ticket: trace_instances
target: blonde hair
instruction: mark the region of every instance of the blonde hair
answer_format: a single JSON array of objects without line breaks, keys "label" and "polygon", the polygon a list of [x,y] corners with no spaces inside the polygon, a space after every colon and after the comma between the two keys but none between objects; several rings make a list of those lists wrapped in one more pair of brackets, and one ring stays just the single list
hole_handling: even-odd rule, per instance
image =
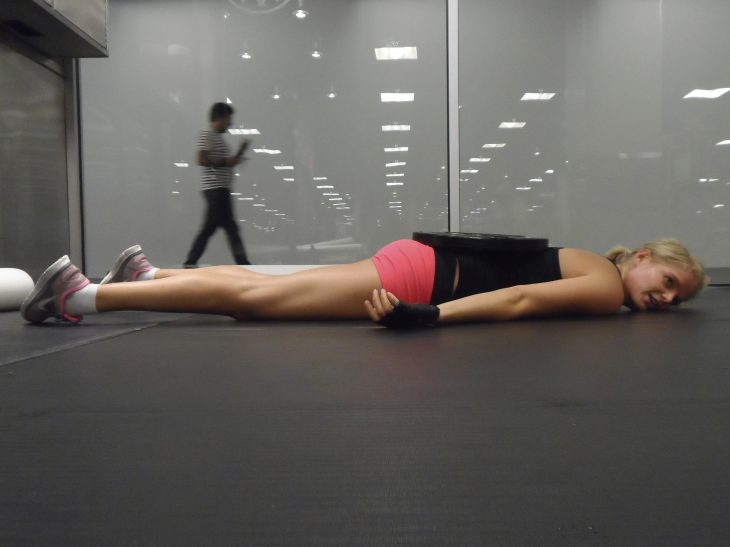
[{"label": "blonde hair", "polygon": [[671,238],[664,238],[649,242],[636,249],[632,250],[622,245],[618,245],[609,250],[605,256],[617,265],[627,261],[637,252],[645,249],[650,251],[653,260],[667,265],[678,266],[690,272],[695,282],[691,292],[686,299],[693,298],[705,287],[709,284],[710,279],[704,270],[703,264],[695,257],[688,250],[679,240]]}]

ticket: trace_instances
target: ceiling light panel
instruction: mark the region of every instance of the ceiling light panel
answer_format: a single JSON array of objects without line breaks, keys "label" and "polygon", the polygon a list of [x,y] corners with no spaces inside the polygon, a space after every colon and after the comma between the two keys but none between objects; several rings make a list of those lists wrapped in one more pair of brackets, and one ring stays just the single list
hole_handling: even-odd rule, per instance
[{"label": "ceiling light panel", "polygon": [[539,92],[537,93],[525,93],[520,100],[523,101],[546,101],[552,99],[555,95],[555,93],[547,93]]},{"label": "ceiling light panel", "polygon": [[381,102],[385,103],[388,102],[413,102],[415,97],[415,93],[411,92],[381,92]]},{"label": "ceiling light panel", "polygon": [[382,61],[393,60],[417,60],[417,47],[411,46],[409,47],[386,47],[374,48],[376,60]]},{"label": "ceiling light panel", "polygon": [[687,94],[682,98],[694,98],[715,99],[720,97],[729,91],[730,91],[730,88],[719,88],[715,89],[695,89]]}]

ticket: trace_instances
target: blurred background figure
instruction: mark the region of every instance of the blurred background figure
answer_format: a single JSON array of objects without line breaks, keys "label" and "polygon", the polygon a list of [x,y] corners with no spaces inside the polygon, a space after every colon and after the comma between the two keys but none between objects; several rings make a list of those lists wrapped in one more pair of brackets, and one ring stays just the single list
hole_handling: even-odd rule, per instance
[{"label": "blurred background figure", "polygon": [[206,204],[205,218],[184,263],[184,268],[195,268],[207,245],[209,239],[219,226],[224,229],[236,264],[243,265],[250,265],[237,223],[234,218],[231,197],[231,190],[233,175],[233,168],[243,160],[243,155],[249,144],[248,138],[242,141],[236,153],[233,156],[223,138],[223,134],[230,127],[234,110],[229,104],[219,102],[212,105],[210,112],[210,127],[200,133],[197,148],[197,163],[202,167],[201,188]]}]

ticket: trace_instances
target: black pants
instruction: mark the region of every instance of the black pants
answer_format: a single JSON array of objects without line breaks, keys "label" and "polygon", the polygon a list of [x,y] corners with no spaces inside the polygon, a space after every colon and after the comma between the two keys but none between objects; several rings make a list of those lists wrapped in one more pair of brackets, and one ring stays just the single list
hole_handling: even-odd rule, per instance
[{"label": "black pants", "polygon": [[226,233],[236,264],[243,265],[250,264],[247,257],[237,224],[234,218],[233,214],[230,190],[226,188],[214,188],[202,192],[207,204],[204,222],[195,239],[185,261],[185,265],[196,265],[205,250],[209,239],[215,232],[218,227],[222,227]]}]

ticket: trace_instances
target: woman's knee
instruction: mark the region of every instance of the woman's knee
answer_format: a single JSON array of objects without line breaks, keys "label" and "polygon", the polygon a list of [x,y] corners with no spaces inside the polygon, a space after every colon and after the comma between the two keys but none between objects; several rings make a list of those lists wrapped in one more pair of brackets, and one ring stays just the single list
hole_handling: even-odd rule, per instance
[{"label": "woman's knee", "polygon": [[266,287],[261,278],[253,277],[235,281],[235,287],[231,301],[231,316],[238,320],[248,320],[257,319],[265,317],[265,311],[271,300],[271,290]]}]

